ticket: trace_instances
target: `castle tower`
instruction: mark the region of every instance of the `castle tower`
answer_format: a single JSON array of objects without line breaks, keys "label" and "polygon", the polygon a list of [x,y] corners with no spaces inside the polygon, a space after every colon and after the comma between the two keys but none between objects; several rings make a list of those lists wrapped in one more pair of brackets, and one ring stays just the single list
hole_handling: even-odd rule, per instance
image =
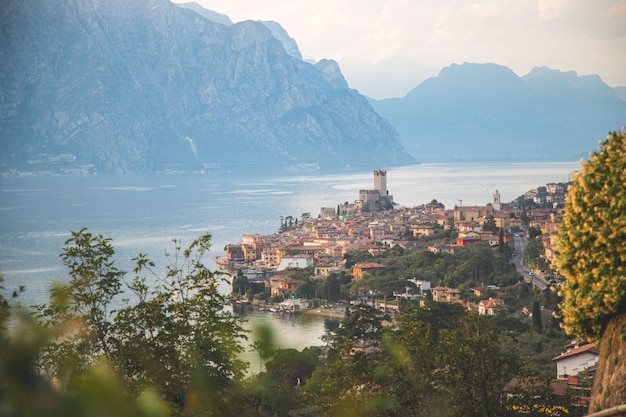
[{"label": "castle tower", "polygon": [[500,195],[497,189],[496,189],[493,195],[493,207],[495,211],[500,211],[501,209],[501,204]]},{"label": "castle tower", "polygon": [[380,197],[388,195],[387,187],[386,182],[386,171],[384,170],[377,170],[375,171],[374,172],[374,189],[379,191]]}]

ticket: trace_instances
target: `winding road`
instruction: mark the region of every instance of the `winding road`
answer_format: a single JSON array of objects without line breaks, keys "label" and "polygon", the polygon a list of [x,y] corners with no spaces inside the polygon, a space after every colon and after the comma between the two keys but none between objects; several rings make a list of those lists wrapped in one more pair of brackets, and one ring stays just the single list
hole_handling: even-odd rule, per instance
[{"label": "winding road", "polygon": [[514,248],[515,252],[512,256],[510,261],[515,264],[518,271],[524,278],[527,281],[543,290],[550,285],[542,278],[535,275],[524,266],[523,262],[525,249],[527,242],[526,238],[524,234],[516,233],[514,236]]}]

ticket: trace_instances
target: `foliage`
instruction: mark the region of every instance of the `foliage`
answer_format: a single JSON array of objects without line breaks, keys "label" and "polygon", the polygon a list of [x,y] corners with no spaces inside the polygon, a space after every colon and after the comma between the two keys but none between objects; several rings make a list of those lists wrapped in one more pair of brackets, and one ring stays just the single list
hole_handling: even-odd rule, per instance
[{"label": "foliage", "polygon": [[[468,291],[472,287],[485,284],[495,284],[502,287],[512,285],[519,281],[521,277],[513,264],[508,261],[508,254],[502,254],[485,244],[479,244],[460,249],[456,254],[447,254],[443,253],[435,254],[423,249],[415,249],[407,251],[383,254],[372,258],[370,254],[367,262],[379,262],[387,267],[375,276],[382,277],[379,281],[382,287],[376,289],[383,291],[390,281],[396,283],[402,292],[405,284],[398,280],[399,277],[408,278],[414,277],[431,281],[432,286],[442,285]],[[348,252],[347,259],[351,262],[356,261],[361,262],[362,251],[357,252]]]},{"label": "foliage", "polygon": [[503,388],[505,384],[520,372],[521,364],[519,357],[513,352],[503,349],[494,327],[483,317],[473,314],[467,314],[464,318],[460,326],[442,332],[438,349],[441,353],[440,361],[446,365],[442,370],[442,378],[444,390],[449,394],[450,408],[453,410],[451,416],[457,416],[494,417],[504,415],[506,408],[506,398]]},{"label": "foliage", "polygon": [[238,270],[237,275],[233,278],[232,285],[232,291],[234,294],[238,294],[242,295],[250,288],[250,284],[247,276],[240,270]]},{"label": "foliage", "polygon": [[623,243],[626,239],[626,132],[612,133],[601,143],[599,151],[594,152],[575,177],[566,200],[564,221],[559,236],[558,266],[561,274],[567,278],[560,291],[564,298],[561,307],[563,326],[568,333],[594,340],[598,340],[610,318],[626,312],[626,247]]},{"label": "foliage", "polygon": [[548,268],[548,264],[543,256],[544,252],[543,243],[541,237],[537,238],[529,239],[524,252],[524,258],[526,262],[536,268],[544,270]]},{"label": "foliage", "polygon": [[209,400],[214,410],[221,400],[219,392],[244,376],[246,365],[238,357],[244,335],[238,319],[224,310],[225,299],[218,291],[218,276],[203,265],[202,259],[210,247],[210,234],[205,234],[183,249],[179,241],[174,241],[174,251],[166,256],[169,260],[163,277],[157,273],[153,262],[141,253],[136,259],[135,274],[148,271],[155,283],[149,286],[145,276],[137,276],[127,285],[137,302],[113,312],[110,306],[121,293],[123,272],[116,269],[112,260],[114,252],[109,240],[82,229],[68,238],[62,258],[70,270],[70,283],[54,290],[49,305],[38,306],[38,318],[42,321],[44,333],[51,335],[41,347],[39,368],[48,380],[58,380],[67,390],[79,389],[82,380],[98,365],[114,371],[119,378],[126,395],[138,399],[144,392],[153,390],[175,410],[194,410],[198,404],[193,400],[201,390],[205,407]]},{"label": "foliage", "polygon": [[290,215],[289,215],[285,217],[284,216],[280,216],[280,224],[278,232],[282,233],[294,230],[298,227],[298,219]]},{"label": "foliage", "polygon": [[[223,309],[225,301],[218,288],[218,276],[202,264],[202,257],[210,247],[210,235],[206,234],[195,240],[184,250],[180,245],[180,241],[175,241],[175,250],[168,257],[170,261],[163,277],[155,273],[157,288],[149,291],[144,278],[136,278],[130,287],[139,299],[139,303],[120,310],[114,320],[118,334],[117,345],[117,354],[121,364],[120,371],[135,386],[144,384],[157,386],[170,402],[184,406],[188,389],[194,389],[195,378],[201,378],[204,384],[209,384],[215,390],[243,377],[246,365],[237,357],[242,350],[240,343],[244,336],[237,318]],[[147,270],[154,274],[153,264],[141,255],[137,259],[136,273]],[[140,345],[142,352],[151,352],[150,359],[136,351]]]},{"label": "foliage", "polygon": [[[394,325],[378,327],[380,312],[368,306],[361,306],[350,314],[331,337],[327,366],[318,367],[304,387],[304,401],[313,407],[313,415],[328,416],[482,416],[549,415],[548,410],[567,410],[554,398],[548,384],[518,386],[511,397],[505,387],[514,376],[543,381],[543,377],[527,366],[521,352],[511,338],[510,323],[502,319],[478,315],[465,311],[460,305],[431,302],[422,307],[412,302],[395,316]],[[376,340],[376,349],[365,351],[354,349],[368,340]],[[372,328],[381,329],[371,333]]]},{"label": "foliage", "polygon": [[272,360],[268,361],[265,366],[267,375],[276,381],[289,386],[297,386],[305,383],[311,376],[313,372],[320,363],[321,351],[321,347],[308,347],[300,351],[293,349],[283,349],[276,352]]},{"label": "foliage", "polygon": [[93,235],[84,228],[76,232],[71,232],[71,237],[66,241],[62,257],[64,264],[68,267],[70,279],[68,283],[53,288],[49,305],[36,305],[37,316],[46,330],[54,334],[55,342],[47,344],[40,357],[40,369],[44,376],[51,380],[56,379],[64,385],[70,385],[76,382],[77,378],[102,359],[109,361],[113,359],[114,340],[111,305],[115,297],[121,294],[122,278],[126,273],[115,268],[112,258],[115,252],[108,238]]}]

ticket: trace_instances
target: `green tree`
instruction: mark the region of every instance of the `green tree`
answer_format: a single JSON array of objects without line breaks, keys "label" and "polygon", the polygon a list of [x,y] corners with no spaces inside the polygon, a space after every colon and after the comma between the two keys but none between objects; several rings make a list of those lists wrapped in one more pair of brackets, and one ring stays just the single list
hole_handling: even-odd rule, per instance
[{"label": "green tree", "polygon": [[473,314],[466,314],[463,318],[462,325],[454,329],[442,331],[438,348],[440,355],[440,363],[446,364],[439,376],[440,383],[449,394],[449,406],[452,412],[450,416],[499,417],[507,414],[506,395],[503,389],[506,383],[519,373],[521,368],[521,362],[518,356],[513,352],[503,349],[500,339],[493,327],[486,317]]},{"label": "green tree", "polygon": [[341,284],[339,280],[335,274],[330,274],[326,281],[326,297],[329,302],[335,302],[340,299],[340,294]]},{"label": "green tree", "polygon": [[71,236],[65,243],[64,251],[61,256],[65,265],[69,268],[70,281],[66,284],[57,286],[52,291],[50,304],[36,306],[38,317],[48,331],[56,333],[56,340],[43,349],[40,359],[40,369],[47,378],[59,380],[65,385],[74,383],[76,378],[102,358],[108,361],[112,360],[112,353],[115,337],[112,330],[112,310],[111,305],[114,299],[122,293],[122,279],[126,273],[114,267],[113,256],[115,252],[109,240],[101,235],[95,236],[84,228],[76,232],[71,232]]},{"label": "green tree", "polygon": [[590,407],[592,411],[626,403],[626,390],[623,385],[626,380],[626,309],[626,220],[626,132],[612,132],[607,138],[582,166],[581,170],[575,177],[566,199],[564,220],[559,236],[558,266],[561,274],[566,277],[565,285],[561,285],[563,326],[568,333],[594,341],[600,341],[601,351]]},{"label": "green tree", "polygon": [[315,415],[326,416],[371,416],[384,415],[381,411],[387,407],[377,371],[379,348],[383,333],[383,321],[390,319],[387,315],[368,305],[360,304],[352,307],[340,325],[328,339],[330,347],[326,367],[318,367],[305,387],[307,400],[315,409]]},{"label": "green tree", "polygon": [[[442,414],[441,404],[445,402],[447,395],[437,387],[433,377],[441,367],[436,356],[438,338],[429,321],[433,319],[432,310],[421,308],[416,303],[410,303],[402,312],[395,316],[396,327],[387,329],[383,341],[383,350],[379,371],[383,384],[387,389],[387,396],[393,398],[396,405],[397,415],[423,417],[433,416]],[[448,321],[442,316],[441,319],[454,326],[455,320]]]},{"label": "green tree", "polygon": [[532,304],[532,327],[534,331],[538,333],[542,333],[543,331],[543,326],[541,314],[541,308],[539,302],[535,300]]},{"label": "green tree", "polygon": [[296,386],[305,384],[320,363],[320,358],[322,353],[320,347],[308,347],[300,351],[293,349],[282,349],[277,351],[272,359],[266,363],[266,373],[273,379],[285,385]]},{"label": "green tree", "polygon": [[121,309],[115,318],[116,340],[116,356],[119,372],[133,389],[156,385],[160,392],[175,409],[193,409],[194,405],[186,400],[191,396],[203,394],[204,407],[212,405],[214,412],[218,411],[221,398],[220,393],[234,381],[242,380],[247,365],[238,358],[243,349],[240,343],[246,338],[238,319],[224,309],[225,300],[218,287],[220,275],[204,267],[203,256],[209,251],[211,235],[207,233],[193,241],[187,248],[183,248],[179,240],[174,240],[175,250],[167,256],[169,261],[164,275],[155,272],[154,263],[141,254],[136,259],[135,273],[148,272],[157,282],[155,289],[146,285],[146,278],[138,275],[130,286],[139,300],[137,304]]},{"label": "green tree", "polygon": [[237,293],[237,294],[241,295],[245,294],[250,285],[248,277],[240,270],[238,270],[236,275],[232,282],[232,289],[233,293]]},{"label": "green tree", "polygon": [[[165,399],[173,411],[193,414],[201,407],[204,415],[219,415],[220,405],[225,400],[221,394],[244,375],[246,364],[239,359],[244,332],[238,319],[224,309],[225,300],[218,290],[219,276],[205,267],[201,260],[210,248],[210,234],[203,235],[184,248],[176,240],[174,251],[167,255],[168,264],[163,275],[157,273],[153,262],[141,254],[136,258],[135,279],[126,286],[134,295],[133,302],[114,312],[111,307],[123,305],[121,298],[123,271],[116,269],[112,261],[114,252],[109,239],[94,235],[84,229],[72,233],[66,244],[62,257],[69,269],[70,279],[67,284],[53,289],[50,303],[37,307],[36,334],[42,334],[36,345],[37,369],[48,381],[58,381],[69,397],[84,395],[88,397],[93,386],[84,384],[86,380],[101,385],[100,376],[107,374],[105,383],[119,385],[123,390],[123,398],[114,401],[115,392],[111,392],[111,402],[141,398],[147,391]],[[138,274],[148,272],[153,278],[148,286],[146,277]]]}]

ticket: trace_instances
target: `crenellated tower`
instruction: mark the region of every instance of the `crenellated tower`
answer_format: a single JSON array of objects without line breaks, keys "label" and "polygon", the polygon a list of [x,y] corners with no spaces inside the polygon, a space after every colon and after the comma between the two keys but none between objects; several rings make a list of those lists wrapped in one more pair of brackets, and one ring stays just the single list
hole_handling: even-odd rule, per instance
[{"label": "crenellated tower", "polygon": [[374,171],[374,189],[379,191],[380,195],[380,196],[384,196],[388,195],[386,180],[386,170],[378,170]]}]

